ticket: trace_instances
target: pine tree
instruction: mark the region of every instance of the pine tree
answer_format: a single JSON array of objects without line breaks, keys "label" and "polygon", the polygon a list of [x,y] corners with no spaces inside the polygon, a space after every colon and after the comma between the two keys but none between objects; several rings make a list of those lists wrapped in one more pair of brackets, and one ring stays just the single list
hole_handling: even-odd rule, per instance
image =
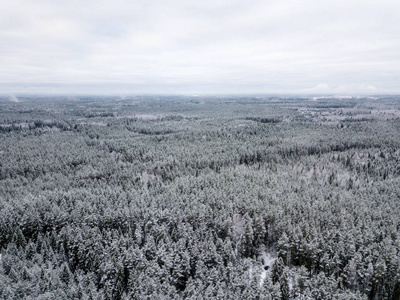
[{"label": "pine tree", "polygon": [[290,292],[289,281],[290,281],[289,274],[288,270],[285,268],[282,274],[279,279],[281,294],[281,299],[284,300],[289,300],[290,298],[291,290]]},{"label": "pine tree", "polygon": [[282,258],[278,257],[274,262],[272,266],[271,273],[271,277],[273,285],[274,284],[278,282],[280,277],[282,276],[284,268],[284,264],[283,263]]}]

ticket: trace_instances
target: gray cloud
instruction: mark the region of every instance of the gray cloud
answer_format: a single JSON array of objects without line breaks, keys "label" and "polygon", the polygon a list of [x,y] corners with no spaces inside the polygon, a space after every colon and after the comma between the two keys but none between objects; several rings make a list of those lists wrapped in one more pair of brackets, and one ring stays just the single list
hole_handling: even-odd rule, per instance
[{"label": "gray cloud", "polygon": [[398,38],[400,31],[400,23],[395,13],[400,10],[399,1],[313,1],[209,1],[74,1],[37,1],[17,0],[0,2],[0,92],[7,93],[53,92],[90,93],[270,93],[282,92],[299,93],[398,93],[400,89],[400,42]]}]

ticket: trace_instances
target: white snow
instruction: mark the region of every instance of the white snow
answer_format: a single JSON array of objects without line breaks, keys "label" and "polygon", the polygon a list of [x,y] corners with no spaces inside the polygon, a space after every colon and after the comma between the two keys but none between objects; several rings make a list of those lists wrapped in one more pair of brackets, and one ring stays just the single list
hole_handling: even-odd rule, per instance
[{"label": "white snow", "polygon": [[12,95],[11,97],[10,95],[9,101],[17,103],[21,102],[20,101],[16,96]]},{"label": "white snow", "polygon": [[260,286],[262,285],[268,273],[270,273],[272,266],[272,265],[276,259],[275,257],[272,257],[272,255],[266,251],[264,249],[261,253],[264,270],[261,272],[260,277]]},{"label": "white snow", "polygon": [[266,277],[267,273],[266,269],[265,271],[264,269],[260,275],[260,285],[261,287]]}]

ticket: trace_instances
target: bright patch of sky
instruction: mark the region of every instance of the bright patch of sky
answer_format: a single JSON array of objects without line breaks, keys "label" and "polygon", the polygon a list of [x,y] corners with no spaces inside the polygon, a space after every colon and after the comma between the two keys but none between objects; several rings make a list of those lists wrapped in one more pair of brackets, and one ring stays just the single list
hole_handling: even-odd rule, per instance
[{"label": "bright patch of sky", "polygon": [[199,1],[159,0],[114,1],[8,0],[0,2],[0,93],[85,93],[104,94],[166,93],[173,94],[254,93],[307,93],[311,94],[340,93],[373,94],[400,93],[400,23],[398,15],[400,4],[399,0],[327,1],[310,0],[302,1],[289,0],[269,1],[203,0]]}]

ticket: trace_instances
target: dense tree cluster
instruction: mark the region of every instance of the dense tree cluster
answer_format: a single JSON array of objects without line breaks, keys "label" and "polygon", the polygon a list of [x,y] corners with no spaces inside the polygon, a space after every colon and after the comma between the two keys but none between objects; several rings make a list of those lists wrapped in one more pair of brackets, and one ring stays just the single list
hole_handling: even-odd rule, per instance
[{"label": "dense tree cluster", "polygon": [[[21,99],[20,103],[0,101],[0,299],[305,299],[400,299],[400,119],[392,117],[400,110],[400,101],[395,98],[375,100],[367,99],[324,99],[310,102],[306,99],[142,97],[121,99],[88,97],[77,99]],[[376,118],[359,117],[366,110],[376,110]],[[345,109],[352,119],[341,117]]]}]

